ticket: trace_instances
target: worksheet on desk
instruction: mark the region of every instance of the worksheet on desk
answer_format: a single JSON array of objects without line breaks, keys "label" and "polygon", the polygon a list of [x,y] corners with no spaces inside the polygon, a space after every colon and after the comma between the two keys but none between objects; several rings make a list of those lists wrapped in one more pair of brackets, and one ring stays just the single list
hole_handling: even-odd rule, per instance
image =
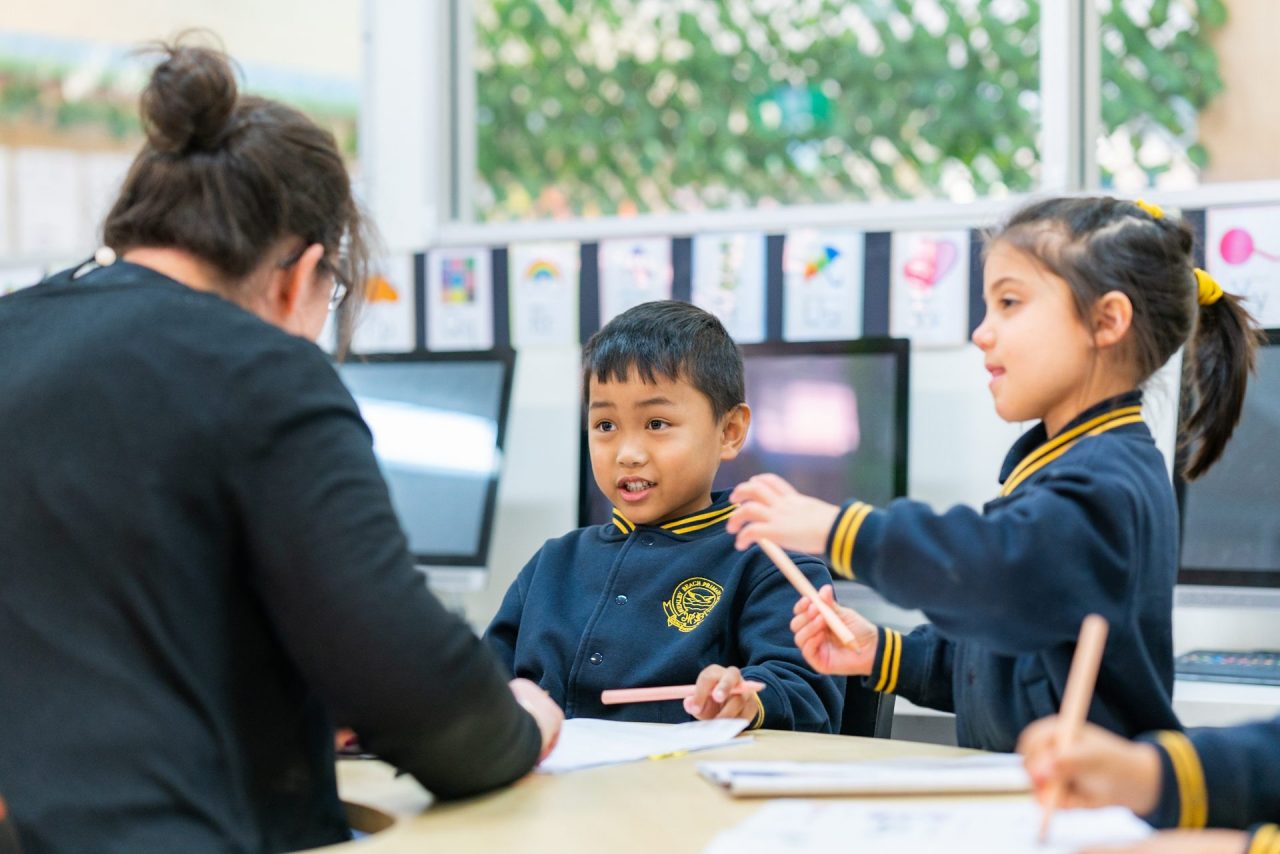
[{"label": "worksheet on desk", "polygon": [[734,739],[749,722],[743,719],[717,719],[673,725],[621,722],[587,718],[573,718],[565,721],[555,748],[536,770],[545,773],[558,773],[590,767],[627,762],[746,742],[751,739]]},{"label": "worksheet on desk", "polygon": [[706,850],[707,854],[791,854],[795,852],[871,851],[881,854],[916,854],[923,851],[946,851],[950,854],[1015,854],[1071,854],[1089,846],[1135,842],[1150,834],[1152,829],[1129,811],[1118,807],[1090,810],[1060,810],[1054,813],[1048,838],[1043,845],[1037,840],[1043,811],[1028,799],[997,802],[912,800],[835,802],[788,800],[767,802],[761,809],[739,825],[719,834]]},{"label": "worksheet on desk", "polygon": [[751,761],[724,760],[698,763],[698,770],[703,777],[728,789],[734,797],[851,795],[936,794],[981,794],[1026,792],[1032,788],[1021,757],[1015,754],[984,754],[964,757],[913,757],[883,760],[843,762]]}]

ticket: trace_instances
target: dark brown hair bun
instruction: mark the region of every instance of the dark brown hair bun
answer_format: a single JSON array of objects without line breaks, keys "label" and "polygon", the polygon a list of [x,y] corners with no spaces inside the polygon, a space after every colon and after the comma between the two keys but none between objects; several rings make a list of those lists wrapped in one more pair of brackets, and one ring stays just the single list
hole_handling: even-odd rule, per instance
[{"label": "dark brown hair bun", "polygon": [[225,137],[238,95],[235,73],[225,54],[208,48],[193,46],[160,47],[164,57],[154,70],[149,83],[141,97],[141,117],[150,144],[160,153],[181,154],[193,150],[211,150],[217,148]]}]

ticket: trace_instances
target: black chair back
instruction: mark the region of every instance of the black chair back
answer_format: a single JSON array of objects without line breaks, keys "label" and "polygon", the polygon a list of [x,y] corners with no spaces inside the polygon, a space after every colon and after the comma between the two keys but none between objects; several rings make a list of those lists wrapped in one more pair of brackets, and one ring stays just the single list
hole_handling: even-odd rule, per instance
[{"label": "black chair back", "polygon": [[894,704],[895,698],[893,694],[876,692],[862,685],[862,677],[854,676],[845,679],[844,705],[840,729],[840,734],[882,738],[891,737]]}]

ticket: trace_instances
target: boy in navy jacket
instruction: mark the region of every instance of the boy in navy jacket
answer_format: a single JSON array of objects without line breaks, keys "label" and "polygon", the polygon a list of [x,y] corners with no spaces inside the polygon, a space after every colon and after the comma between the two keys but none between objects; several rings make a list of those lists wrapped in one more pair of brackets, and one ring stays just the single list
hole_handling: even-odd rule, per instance
[{"label": "boy in navy jacket", "polygon": [[[789,624],[795,594],[784,577],[757,547],[738,553],[723,526],[735,506],[710,489],[721,461],[735,458],[745,441],[751,414],[744,397],[741,353],[715,316],[684,302],[665,301],[642,304],[618,316],[590,339],[585,348],[583,381],[592,469],[597,485],[615,506],[612,523],[575,530],[542,546],[511,585],[485,637],[514,674],[535,680],[564,708],[566,716],[671,723],[697,719],[742,717],[756,727],[830,732],[838,729],[842,699],[836,682],[809,669],[792,640]],[[599,702],[602,689],[696,683],[696,694],[686,700],[604,706]],[[830,580],[826,567],[815,559],[797,556],[795,561],[816,586]],[[765,683],[760,693],[734,693],[744,679]]]},{"label": "boy in navy jacket", "polygon": [[1131,742],[1089,723],[1066,750],[1059,750],[1056,742],[1059,724],[1053,716],[1034,723],[1023,732],[1018,747],[1024,758],[1038,797],[1044,799],[1052,787],[1062,786],[1064,806],[1096,807],[1114,804],[1125,805],[1159,828],[1249,828],[1249,834],[1197,830],[1194,838],[1183,831],[1176,840],[1162,833],[1159,846],[1184,845],[1179,850],[1248,852],[1252,854],[1280,854],[1280,779],[1275,770],[1280,760],[1280,718],[1237,726],[1148,733]]}]

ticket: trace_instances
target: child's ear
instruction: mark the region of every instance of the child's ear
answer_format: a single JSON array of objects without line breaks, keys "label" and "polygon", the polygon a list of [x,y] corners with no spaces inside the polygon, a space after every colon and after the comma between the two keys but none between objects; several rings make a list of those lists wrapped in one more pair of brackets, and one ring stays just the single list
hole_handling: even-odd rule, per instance
[{"label": "child's ear", "polygon": [[740,403],[722,417],[721,424],[721,450],[720,457],[722,461],[731,460],[737,457],[745,441],[751,420],[751,412],[749,406],[745,403]]},{"label": "child's ear", "polygon": [[1122,341],[1132,327],[1133,307],[1129,297],[1120,291],[1112,290],[1102,295],[1095,303],[1093,309],[1093,334],[1095,346],[1101,349],[1112,346]]}]

